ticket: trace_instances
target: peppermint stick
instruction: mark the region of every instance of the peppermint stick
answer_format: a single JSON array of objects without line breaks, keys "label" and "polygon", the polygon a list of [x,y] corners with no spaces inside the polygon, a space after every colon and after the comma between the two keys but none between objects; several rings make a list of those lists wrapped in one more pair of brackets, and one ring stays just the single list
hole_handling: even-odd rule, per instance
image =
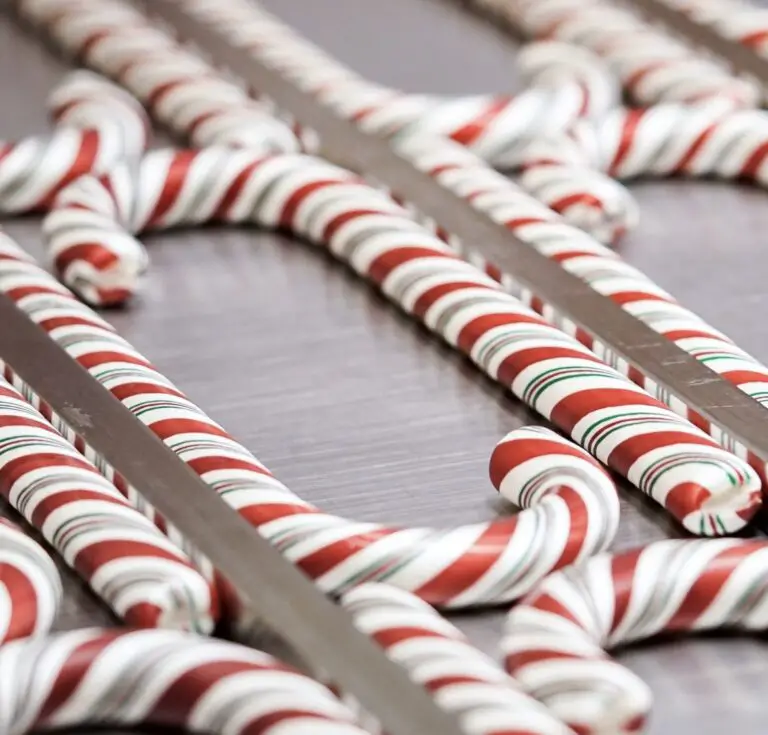
[{"label": "peppermint stick", "polygon": [[643,731],[651,704],[650,688],[624,666],[606,655],[606,650],[653,637],[664,632],[697,632],[727,628],[750,631],[764,631],[768,626],[768,541],[719,539],[707,541],[660,541],[640,549],[612,556],[607,553],[551,575],[509,614],[503,646],[507,668],[526,690],[577,731],[585,735],[610,733],[634,735]]},{"label": "peppermint stick", "polygon": [[48,633],[52,626],[61,603],[62,589],[60,577],[55,565],[45,550],[18,527],[6,519],[0,519],[0,645],[17,638],[39,637]]},{"label": "peppermint stick", "polygon": [[[388,135],[405,128],[412,132],[444,134],[475,150],[501,169],[523,167],[527,172],[521,180],[535,196],[610,243],[637,222],[637,208],[626,189],[598,172],[578,172],[578,186],[573,185],[574,172],[550,165],[535,174],[527,171],[539,165],[526,159],[525,151],[531,138],[563,131],[579,118],[604,111],[618,100],[616,83],[592,54],[574,47],[555,43],[538,44],[521,54],[522,69],[533,86],[517,97],[490,95],[459,98],[407,95],[366,81],[291,34],[288,29],[252,5],[240,6],[230,2],[223,11],[240,32],[263,34],[277,42],[277,52],[290,60],[299,53],[311,89],[322,94],[337,110],[375,132]],[[116,79],[142,100],[158,120],[198,145],[222,144],[242,146],[265,152],[292,152],[313,146],[300,129],[273,118],[274,107],[253,101],[243,90],[146,19],[141,13],[119,0],[19,0],[22,14],[46,28],[68,52],[81,56],[84,62]]]},{"label": "peppermint stick", "polygon": [[[249,522],[329,593],[339,594],[366,580],[388,581],[445,607],[459,607],[510,601],[520,596],[548,571],[606,548],[614,536],[618,520],[618,501],[611,481],[584,452],[554,435],[542,437],[523,429],[505,442],[501,464],[511,469],[519,465],[520,491],[512,500],[527,509],[515,517],[448,530],[390,528],[377,524],[357,522],[325,514],[293,494],[247,451],[187,399],[105,323],[23,255],[6,237],[0,240],[0,288],[86,368]],[[528,460],[531,446],[547,453],[552,476],[548,477],[538,462]],[[746,473],[744,490],[751,504],[754,479]],[[540,562],[532,566],[527,560],[534,550]],[[393,206],[383,193],[381,199]]]},{"label": "peppermint stick", "polygon": [[41,640],[12,642],[0,648],[0,665],[4,683],[0,693],[0,731],[9,735],[92,726],[134,727],[139,725],[167,727],[190,733],[226,733],[230,735],[305,735],[309,733],[343,735],[368,735],[355,724],[353,714],[324,686],[263,652],[235,644],[174,631],[86,629],[57,634]]},{"label": "peppermint stick", "polygon": [[[344,595],[340,603],[351,613],[355,626],[373,638],[384,650],[388,657],[405,668],[414,682],[429,691],[440,707],[457,716],[466,735],[497,735],[501,733],[520,735],[575,735],[572,731],[538,702],[522,692],[517,684],[495,662],[472,646],[460,631],[428,605],[412,595],[387,585],[366,584]],[[381,732],[378,724],[366,716],[367,729],[373,733]]]},{"label": "peppermint stick", "polygon": [[[384,193],[366,185],[356,176],[323,161],[304,156],[260,157],[247,151],[211,148],[198,152],[158,152],[146,157],[135,181],[127,168],[111,173],[105,184],[89,176],[63,192],[59,209],[46,221],[47,232],[68,248],[82,235],[110,250],[119,259],[142,247],[111,219],[123,212],[140,212],[144,220],[131,223],[136,227],[163,227],[204,221],[249,222],[269,227],[280,226],[323,246],[380,287],[390,298],[476,362],[486,372],[663,505],[692,532],[718,535],[742,527],[758,505],[758,478],[742,461],[718,449],[710,439],[605,365],[578,342],[550,326],[471,265],[461,260],[448,246],[422,228]],[[119,202],[112,195],[116,190],[122,193]],[[623,430],[605,431],[611,424]]]},{"label": "peppermint stick", "polygon": [[64,186],[85,173],[105,173],[119,160],[139,157],[146,147],[149,125],[142,107],[131,96],[115,85],[89,72],[79,71],[68,76],[51,97],[49,105],[58,129],[51,135],[28,138],[15,143],[0,143],[0,213],[13,214],[44,211],[49,208],[57,192]]},{"label": "peppermint stick", "polygon": [[0,378],[0,492],[48,541],[118,616],[133,625],[147,627],[173,627],[210,632],[217,612],[211,586],[190,564],[186,558],[149,520],[132,508],[122,495],[7,382]]}]

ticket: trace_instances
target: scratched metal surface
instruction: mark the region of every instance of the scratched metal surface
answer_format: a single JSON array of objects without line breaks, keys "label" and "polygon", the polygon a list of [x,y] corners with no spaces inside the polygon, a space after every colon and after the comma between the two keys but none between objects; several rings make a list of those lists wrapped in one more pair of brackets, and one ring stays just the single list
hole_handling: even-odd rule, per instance
[{"label": "scratched metal surface", "polygon": [[[209,230],[151,237],[152,271],[142,298],[126,311],[108,315],[119,330],[248,447],[296,492],[330,511],[370,520],[445,525],[490,518],[503,511],[486,476],[488,456],[496,441],[514,427],[537,420],[530,412],[393,309],[355,277],[305,245],[266,233]],[[643,225],[622,247],[625,257],[763,360],[768,360],[764,271],[767,260],[761,235],[768,227],[768,212],[763,193],[739,186],[676,182],[639,184],[635,189],[643,208]],[[487,25],[435,0],[269,0],[267,6],[373,80],[414,91],[466,93],[517,89],[514,43]],[[730,638],[658,643],[626,651],[620,657],[649,682],[657,695],[652,733],[719,734],[728,728],[745,735],[763,733],[768,707],[758,682],[768,674],[768,651],[759,639]],[[6,102],[0,113],[0,135],[7,139],[45,130],[45,95],[67,68],[0,17],[0,89]],[[677,533],[649,502],[624,491],[622,525],[616,548],[625,548]],[[59,628],[111,623],[111,618],[87,591],[68,574],[67,601]],[[476,643],[493,655],[502,619],[501,612],[456,617]],[[35,254],[40,253],[37,221],[6,222],[7,229]]]}]

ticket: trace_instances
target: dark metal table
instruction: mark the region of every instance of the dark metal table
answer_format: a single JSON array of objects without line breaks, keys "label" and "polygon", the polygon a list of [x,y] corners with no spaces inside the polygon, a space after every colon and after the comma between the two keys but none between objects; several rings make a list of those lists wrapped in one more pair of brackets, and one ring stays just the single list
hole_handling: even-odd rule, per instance
[{"label": "dark metal table", "polygon": [[[117,328],[300,495],[330,511],[369,520],[444,525],[491,518],[502,509],[487,478],[487,461],[496,440],[515,427],[538,419],[376,295],[370,288],[311,248],[275,235],[244,231],[208,230],[150,237],[152,269],[143,298],[127,310],[108,315]],[[621,246],[625,257],[760,359],[768,360],[768,323],[762,311],[768,304],[763,269],[768,263],[762,233],[768,230],[768,194],[745,187],[707,183],[642,183],[633,188],[642,204],[643,225]],[[469,93],[517,89],[514,43],[490,26],[436,0],[271,0],[266,6],[369,78],[411,91]],[[761,680],[768,675],[768,648],[757,638],[727,638],[660,643],[628,650],[620,655],[657,693],[652,733],[763,734],[768,710]],[[0,115],[0,134],[7,139],[45,130],[44,99],[67,68],[0,16],[1,89],[6,102]],[[677,533],[646,500],[624,491],[622,525],[616,548],[624,548]],[[112,623],[109,613],[68,573],[67,604],[58,624],[63,628]],[[456,618],[479,646],[495,654],[502,612]],[[40,254],[39,223],[28,219],[3,224],[27,248]]]}]

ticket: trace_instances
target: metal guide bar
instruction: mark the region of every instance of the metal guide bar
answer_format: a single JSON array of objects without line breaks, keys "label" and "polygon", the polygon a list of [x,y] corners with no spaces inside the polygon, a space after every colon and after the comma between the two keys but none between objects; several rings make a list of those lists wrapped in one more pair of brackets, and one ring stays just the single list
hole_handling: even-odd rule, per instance
[{"label": "metal guide bar", "polygon": [[711,25],[698,21],[671,7],[663,0],[625,0],[626,4],[635,8],[649,20],[662,23],[669,29],[695,46],[706,50],[722,58],[734,71],[754,76],[764,84],[768,84],[768,60],[737,41],[729,39],[721,35]]},{"label": "metal guide bar", "polygon": [[152,0],[151,13],[177,30],[181,39],[193,43],[209,55],[212,61],[227,68],[320,135],[324,155],[342,166],[374,176],[500,268],[635,367],[749,448],[757,456],[768,463],[768,410],[693,357],[549,259],[430,178],[394,152],[386,140],[362,131],[352,122],[344,119],[255,57],[248,50],[233,46],[221,33],[188,14],[176,0]]},{"label": "metal guide bar", "polygon": [[350,615],[330,601],[319,589],[230,507],[181,460],[6,296],[0,293],[0,355],[26,383],[86,441],[212,562],[247,600],[253,613],[287,642],[315,671],[321,671],[345,691],[354,695],[367,710],[378,716],[384,730],[395,735],[462,735],[462,731],[452,716],[437,707],[426,691],[412,683],[404,669],[390,661],[376,643],[355,628]]}]

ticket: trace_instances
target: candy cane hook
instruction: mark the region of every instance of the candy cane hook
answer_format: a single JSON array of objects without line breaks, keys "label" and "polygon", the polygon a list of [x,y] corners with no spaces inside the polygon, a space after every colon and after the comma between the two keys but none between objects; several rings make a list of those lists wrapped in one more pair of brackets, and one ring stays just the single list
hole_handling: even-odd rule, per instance
[{"label": "candy cane hook", "polygon": [[142,107],[122,89],[90,72],[79,71],[69,75],[50,97],[49,105],[57,127],[52,135],[28,138],[15,143],[0,143],[0,213],[11,214],[46,211],[61,188],[85,173],[104,173],[120,160],[138,158],[146,148],[149,124]]},{"label": "candy cane hook", "polygon": [[651,704],[651,694],[646,684],[605,652],[624,644],[644,640],[665,632],[697,632],[727,628],[749,631],[764,631],[768,626],[768,541],[719,539],[704,542],[668,540],[614,556],[603,554],[581,565],[554,573],[509,613],[503,645],[507,668],[528,693],[542,701],[555,714],[583,735],[635,735],[643,731]]}]

